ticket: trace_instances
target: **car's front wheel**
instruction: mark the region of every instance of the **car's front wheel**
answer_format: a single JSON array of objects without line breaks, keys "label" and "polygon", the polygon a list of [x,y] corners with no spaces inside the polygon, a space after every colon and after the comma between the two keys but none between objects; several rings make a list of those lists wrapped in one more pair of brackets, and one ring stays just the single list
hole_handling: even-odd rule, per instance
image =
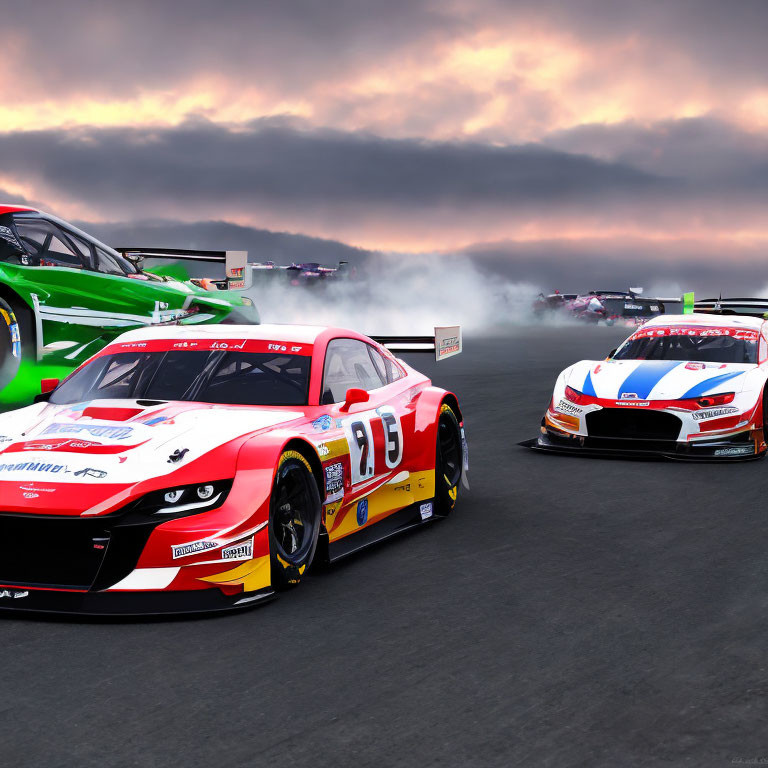
[{"label": "car's front wheel", "polygon": [[7,302],[0,298],[0,390],[11,382],[18,372],[22,357],[22,349],[21,328],[15,312]]},{"label": "car's front wheel", "polygon": [[461,431],[457,416],[449,405],[445,403],[441,406],[437,430],[436,462],[435,469],[435,497],[437,514],[444,516],[450,513],[457,501],[463,466],[463,451]]},{"label": "car's front wheel", "polygon": [[298,584],[312,560],[317,544],[321,521],[321,501],[318,489],[309,464],[302,454],[296,451],[285,451],[280,458],[270,501],[269,536],[272,583],[275,588],[285,588]]}]

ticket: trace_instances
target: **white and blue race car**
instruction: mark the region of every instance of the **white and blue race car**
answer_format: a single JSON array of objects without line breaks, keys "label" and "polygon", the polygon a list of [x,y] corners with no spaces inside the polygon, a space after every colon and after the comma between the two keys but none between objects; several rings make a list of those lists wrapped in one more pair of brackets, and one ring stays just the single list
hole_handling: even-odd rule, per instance
[{"label": "white and blue race car", "polygon": [[768,425],[767,381],[768,377],[768,322],[761,317],[695,314],[658,316],[641,326],[603,361],[584,360],[571,365],[559,375],[537,439],[522,444],[535,449],[584,454],[654,455],[680,459],[750,459],[765,454]]}]

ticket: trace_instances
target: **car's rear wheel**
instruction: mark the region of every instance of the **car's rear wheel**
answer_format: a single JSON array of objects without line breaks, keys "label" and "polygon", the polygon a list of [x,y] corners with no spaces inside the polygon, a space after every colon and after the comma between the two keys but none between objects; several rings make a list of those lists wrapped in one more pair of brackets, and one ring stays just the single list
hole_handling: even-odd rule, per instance
[{"label": "car's rear wheel", "polygon": [[10,304],[0,297],[0,390],[11,382],[18,372],[22,357],[22,330],[16,314]]},{"label": "car's rear wheel", "polygon": [[455,505],[457,501],[463,466],[463,453],[461,431],[457,416],[449,405],[444,403],[441,407],[438,423],[437,434],[435,482],[435,498],[437,514],[444,516],[448,515]]},{"label": "car's rear wheel", "polygon": [[280,458],[270,501],[269,536],[272,583],[276,588],[282,589],[298,584],[312,560],[316,549],[321,522],[321,502],[319,492],[308,461],[297,451],[285,451]]}]

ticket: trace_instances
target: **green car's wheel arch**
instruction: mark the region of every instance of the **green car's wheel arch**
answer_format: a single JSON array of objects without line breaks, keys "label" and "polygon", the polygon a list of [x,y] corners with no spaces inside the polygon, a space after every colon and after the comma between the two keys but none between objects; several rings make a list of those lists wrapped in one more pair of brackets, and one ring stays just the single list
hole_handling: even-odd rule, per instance
[{"label": "green car's wheel arch", "polygon": [[19,369],[24,351],[23,342],[23,330],[14,307],[0,296],[0,390],[10,383],[16,375]]},{"label": "green car's wheel arch", "polygon": [[317,546],[321,523],[322,506],[318,487],[307,459],[300,452],[288,450],[283,452],[280,458],[270,501],[269,530],[269,541],[272,585],[280,590],[297,585],[311,563]]}]

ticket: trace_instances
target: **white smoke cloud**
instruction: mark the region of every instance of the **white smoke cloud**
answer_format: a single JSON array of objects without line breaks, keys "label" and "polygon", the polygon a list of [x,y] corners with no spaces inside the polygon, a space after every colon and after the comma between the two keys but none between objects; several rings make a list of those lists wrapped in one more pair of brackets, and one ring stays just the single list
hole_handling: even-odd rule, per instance
[{"label": "white smoke cloud", "polygon": [[263,322],[304,323],[347,327],[371,335],[402,334],[429,335],[435,326],[460,324],[465,332],[486,332],[531,321],[531,304],[540,290],[531,283],[506,281],[502,278],[485,274],[465,259],[440,255],[407,256],[398,254],[379,257],[375,265],[370,262],[348,277],[305,288],[290,285],[283,273],[266,281],[256,272],[253,288],[247,292],[257,305]]}]

